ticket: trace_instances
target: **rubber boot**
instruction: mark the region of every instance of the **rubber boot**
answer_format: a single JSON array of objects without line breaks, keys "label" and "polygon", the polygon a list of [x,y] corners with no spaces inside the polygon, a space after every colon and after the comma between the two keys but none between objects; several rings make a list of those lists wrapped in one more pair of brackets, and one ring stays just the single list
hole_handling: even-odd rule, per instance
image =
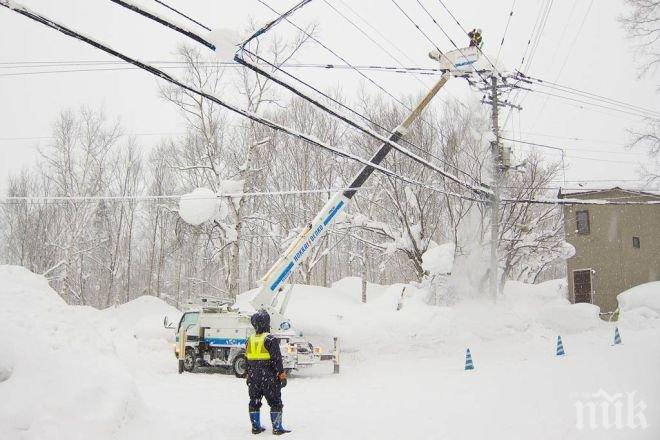
[{"label": "rubber boot", "polygon": [[280,435],[291,432],[291,431],[284,428],[282,424],[282,411],[278,412],[272,412],[270,413],[273,430],[273,435]]},{"label": "rubber boot", "polygon": [[252,434],[258,434],[265,431],[265,428],[261,426],[260,419],[260,411],[254,412],[251,411],[249,414],[250,414],[250,418],[252,427]]}]

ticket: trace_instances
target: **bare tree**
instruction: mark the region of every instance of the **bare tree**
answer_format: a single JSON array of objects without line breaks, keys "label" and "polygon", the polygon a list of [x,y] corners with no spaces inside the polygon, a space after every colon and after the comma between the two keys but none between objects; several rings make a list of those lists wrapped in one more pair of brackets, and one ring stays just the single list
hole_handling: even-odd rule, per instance
[{"label": "bare tree", "polygon": [[108,125],[102,112],[96,112],[89,109],[82,109],[78,115],[68,111],[62,113],[56,123],[54,131],[55,139],[53,143],[40,151],[43,164],[42,173],[52,186],[54,195],[71,197],[65,202],[67,210],[60,211],[58,232],[44,244],[56,248],[62,258],[46,271],[52,276],[58,268],[59,289],[61,296],[71,302],[88,303],[83,295],[75,289],[73,276],[75,263],[85,254],[98,247],[100,242],[89,235],[93,219],[96,214],[96,206],[88,200],[81,200],[76,197],[103,195],[107,185],[106,173],[109,155],[120,134],[120,130],[118,124]]},{"label": "bare tree", "polygon": [[546,195],[551,181],[556,177],[560,165],[543,163],[538,155],[531,154],[524,159],[525,166],[523,170],[510,172],[506,174],[504,193],[510,198],[517,201],[504,203],[500,215],[500,291],[506,280],[512,278],[533,283],[548,265],[559,257],[563,243],[563,224],[561,208],[555,205],[538,205],[520,202],[525,199],[531,199]]},{"label": "bare tree", "polygon": [[629,12],[625,15],[619,18],[630,39],[634,40],[637,46],[638,53],[642,59],[640,67],[640,75],[654,72],[660,62],[660,1],[656,0],[624,0],[629,7]]},{"label": "bare tree", "polygon": [[[53,246],[43,246],[55,232],[58,224],[56,217],[57,204],[45,204],[33,203],[26,200],[6,203],[0,205],[0,212],[3,224],[2,233],[2,254],[7,263],[17,264],[26,267],[36,273],[45,273],[57,263],[58,254]],[[8,181],[7,195],[11,197],[28,197],[38,195],[49,195],[49,182],[40,175],[24,169],[18,176],[11,176]]]},{"label": "bare tree", "polygon": [[[627,33],[629,38],[633,40],[637,46],[637,52],[640,58],[640,76],[655,72],[660,62],[660,0],[624,0],[629,7],[629,12],[619,19]],[[646,127],[640,130],[634,129],[629,131],[631,139],[628,148],[639,147],[646,148],[653,161],[642,168],[642,175],[647,181],[647,185],[654,184],[660,184],[660,121],[648,117]]]},{"label": "bare tree", "polygon": [[651,186],[653,185],[660,186],[660,121],[656,119],[649,119],[645,128],[640,130],[632,129],[629,132],[631,139],[627,148],[639,147],[646,149],[650,157],[650,161],[641,167],[641,174],[646,182],[646,186]]}]

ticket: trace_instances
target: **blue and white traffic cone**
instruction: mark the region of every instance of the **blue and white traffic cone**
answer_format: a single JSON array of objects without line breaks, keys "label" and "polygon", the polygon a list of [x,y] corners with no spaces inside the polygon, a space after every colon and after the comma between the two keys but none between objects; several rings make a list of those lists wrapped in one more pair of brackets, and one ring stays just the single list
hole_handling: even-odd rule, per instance
[{"label": "blue and white traffic cone", "polygon": [[468,370],[474,370],[474,366],[471,354],[469,347],[466,352],[466,357],[465,368],[466,372]]},{"label": "blue and white traffic cone", "polygon": [[557,341],[556,355],[558,356],[562,356],[566,354],[565,353],[561,336],[558,336]]},{"label": "blue and white traffic cone", "polygon": [[621,337],[619,332],[618,327],[615,327],[614,342],[613,346],[614,345],[618,345],[623,343],[622,342]]}]

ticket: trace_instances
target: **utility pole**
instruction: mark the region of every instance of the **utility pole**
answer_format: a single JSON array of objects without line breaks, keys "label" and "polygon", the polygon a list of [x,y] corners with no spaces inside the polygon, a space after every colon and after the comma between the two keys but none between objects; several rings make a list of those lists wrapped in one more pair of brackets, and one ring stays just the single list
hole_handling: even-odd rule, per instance
[{"label": "utility pole", "polygon": [[498,246],[499,242],[499,226],[500,188],[501,174],[503,169],[502,156],[499,128],[499,103],[498,80],[497,75],[493,74],[491,78],[492,121],[492,127],[495,138],[491,143],[491,151],[493,163],[493,195],[491,203],[491,232],[490,255],[490,269],[489,290],[493,300],[497,300],[498,294],[498,285],[497,281],[499,264]]},{"label": "utility pole", "polygon": [[489,293],[495,301],[499,294],[498,282],[499,262],[498,248],[499,242],[499,225],[500,213],[501,185],[503,177],[506,171],[510,166],[510,150],[502,146],[499,128],[499,107],[510,107],[521,110],[522,108],[507,101],[502,102],[499,95],[500,89],[509,89],[513,87],[503,80],[500,84],[496,72],[492,72],[490,78],[490,84],[481,90],[490,90],[490,100],[482,100],[483,103],[490,104],[492,108],[492,127],[494,139],[491,143],[491,151],[493,163],[492,173],[493,183],[493,195],[491,199],[491,224]]}]

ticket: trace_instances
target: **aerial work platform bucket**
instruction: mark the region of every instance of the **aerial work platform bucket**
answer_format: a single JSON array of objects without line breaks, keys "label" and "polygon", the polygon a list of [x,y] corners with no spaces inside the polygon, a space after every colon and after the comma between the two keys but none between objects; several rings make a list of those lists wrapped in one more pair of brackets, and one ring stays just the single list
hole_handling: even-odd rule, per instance
[{"label": "aerial work platform bucket", "polygon": [[429,53],[429,57],[439,62],[440,64],[440,69],[450,71],[453,75],[457,76],[474,71],[475,67],[474,64],[479,60],[481,53],[479,48],[473,46],[455,50],[445,53],[441,53],[437,50],[434,50]]}]

